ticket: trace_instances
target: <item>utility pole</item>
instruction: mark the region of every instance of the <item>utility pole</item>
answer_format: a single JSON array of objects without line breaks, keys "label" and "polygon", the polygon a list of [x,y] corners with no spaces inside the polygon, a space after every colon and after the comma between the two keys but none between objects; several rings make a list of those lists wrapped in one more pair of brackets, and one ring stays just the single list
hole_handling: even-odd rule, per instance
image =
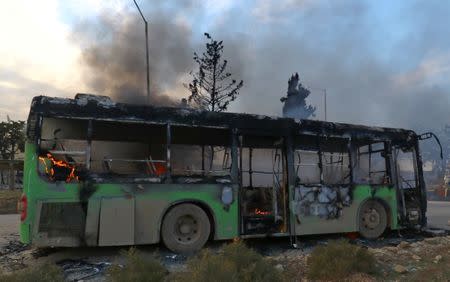
[{"label": "utility pole", "polygon": [[149,67],[149,56],[148,37],[148,25],[147,21],[142,13],[140,8],[136,1],[137,0],[133,0],[133,1],[137,8],[144,22],[145,27],[145,31],[146,51],[146,68],[147,74],[146,72],[147,80],[147,96],[148,102],[150,105],[150,86]]},{"label": "utility pole", "polygon": [[326,89],[323,89],[324,93],[324,109],[325,121],[327,121],[327,94]]}]

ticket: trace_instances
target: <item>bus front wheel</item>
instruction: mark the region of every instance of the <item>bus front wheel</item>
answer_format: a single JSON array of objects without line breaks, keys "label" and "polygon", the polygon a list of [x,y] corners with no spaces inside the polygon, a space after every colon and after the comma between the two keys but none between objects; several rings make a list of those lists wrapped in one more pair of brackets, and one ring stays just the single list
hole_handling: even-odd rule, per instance
[{"label": "bus front wheel", "polygon": [[208,240],[210,233],[210,223],[207,214],[199,207],[193,204],[180,204],[169,210],[163,220],[161,233],[162,237],[162,240],[166,247],[174,252],[183,254],[192,253],[201,249]]},{"label": "bus front wheel", "polygon": [[361,236],[367,239],[375,239],[383,234],[387,226],[387,215],[386,210],[383,205],[379,202],[375,200],[367,200],[361,207],[359,213],[359,232]]}]

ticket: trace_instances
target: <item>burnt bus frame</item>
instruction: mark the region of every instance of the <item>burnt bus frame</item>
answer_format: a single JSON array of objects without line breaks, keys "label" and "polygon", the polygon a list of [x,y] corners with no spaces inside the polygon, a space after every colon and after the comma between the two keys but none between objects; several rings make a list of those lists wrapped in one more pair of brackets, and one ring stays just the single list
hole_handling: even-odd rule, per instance
[{"label": "burnt bus frame", "polygon": [[[419,149],[418,135],[410,130],[363,126],[320,121],[306,120],[297,121],[289,118],[277,118],[244,114],[206,112],[188,109],[167,108],[121,104],[117,103],[113,105],[104,105],[94,100],[82,105],[73,99],[50,98],[45,96],[37,96],[33,100],[27,125],[27,137],[40,145],[40,129],[44,117],[87,120],[91,128],[93,120],[131,123],[158,124],[168,124],[167,138],[170,138],[170,126],[175,125],[222,128],[231,130],[232,148],[231,153],[233,166],[232,177],[234,183],[240,173],[237,169],[237,152],[239,144],[238,135],[245,132],[264,135],[264,132],[271,132],[267,135],[279,136],[284,138],[283,147],[286,153],[287,170],[288,176],[289,209],[291,210],[292,188],[295,183],[295,174],[293,170],[294,158],[293,154],[295,145],[293,141],[293,136],[310,135],[325,137],[348,138],[350,147],[353,140],[368,139],[385,143],[391,153],[391,146],[393,142],[414,148],[417,168],[417,187],[420,198],[420,225],[425,226],[427,221],[426,216],[427,204],[425,183],[423,177],[422,161]],[[401,212],[401,224],[407,224],[407,220]],[[288,211],[286,221],[292,222],[292,214]],[[350,169],[351,185],[354,185],[353,176],[353,169]],[[170,142],[167,142],[167,152],[170,156]],[[288,224],[288,232],[292,234],[291,228],[292,224]],[[349,154],[350,161],[353,154]]]}]

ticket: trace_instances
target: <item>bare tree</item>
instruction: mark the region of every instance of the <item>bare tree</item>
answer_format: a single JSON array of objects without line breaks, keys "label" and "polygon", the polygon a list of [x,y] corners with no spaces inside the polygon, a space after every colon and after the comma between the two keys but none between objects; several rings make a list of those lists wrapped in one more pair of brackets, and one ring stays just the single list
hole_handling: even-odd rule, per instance
[{"label": "bare tree", "polygon": [[226,110],[230,102],[235,100],[239,94],[239,90],[243,87],[243,80],[238,81],[231,78],[231,73],[227,72],[226,69],[228,62],[227,60],[222,60],[223,48],[223,42],[215,40],[207,33],[204,34],[208,40],[206,44],[206,51],[199,56],[195,51],[193,60],[198,64],[198,71],[189,73],[193,76],[192,82],[185,86],[191,93],[188,100],[193,107],[211,111],[221,112]]}]

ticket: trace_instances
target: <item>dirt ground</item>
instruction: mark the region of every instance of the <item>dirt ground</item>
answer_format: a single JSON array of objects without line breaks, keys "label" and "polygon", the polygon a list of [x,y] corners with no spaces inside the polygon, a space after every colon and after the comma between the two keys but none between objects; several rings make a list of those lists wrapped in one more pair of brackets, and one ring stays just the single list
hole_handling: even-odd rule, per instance
[{"label": "dirt ground", "polygon": [[[375,256],[380,272],[373,276],[360,274],[349,277],[349,281],[450,281],[450,235],[440,234],[436,237],[425,237],[433,234],[410,234],[404,233],[400,238],[396,232],[389,234],[386,238],[373,242],[360,239],[352,239],[352,243],[368,248]],[[48,262],[55,263],[63,269],[68,281],[105,281],[105,270],[112,264],[121,264],[125,262],[120,250],[127,250],[127,247],[66,248],[42,249],[32,248],[19,244],[17,233],[4,236],[0,248],[0,272],[7,273],[29,266]],[[330,236],[311,237],[303,238],[298,249],[292,248],[288,239],[271,239],[247,240],[246,243],[260,253],[267,259],[273,261],[276,268],[293,273],[293,281],[306,281],[307,259],[314,248],[319,245],[326,245],[329,241],[345,237],[341,235],[328,235]],[[183,270],[185,266],[186,257],[174,254],[159,245],[137,247],[145,257],[157,253],[165,267],[171,272]],[[224,242],[220,243],[214,242],[206,246],[214,251],[218,251]]]},{"label": "dirt ground", "polygon": [[[442,230],[438,232],[414,232],[410,231],[390,232],[382,239],[375,241],[369,241],[358,238],[352,238],[351,242],[369,249],[375,255],[380,273],[374,276],[360,275],[349,277],[349,281],[450,281],[450,234]],[[125,262],[120,250],[127,250],[128,247],[63,248],[49,248],[37,249],[22,245],[19,241],[18,231],[19,225],[19,215],[15,214],[0,215],[0,272],[7,273],[32,265],[49,262],[56,263],[63,269],[68,281],[104,281],[105,270],[112,264],[121,264]],[[264,256],[267,260],[272,260],[278,269],[294,272],[295,281],[304,281],[308,256],[316,245],[325,245],[331,240],[348,237],[343,235],[301,237],[298,243],[298,248],[294,250],[288,238],[262,239],[247,240],[246,243]],[[185,266],[186,257],[172,253],[160,245],[139,246],[138,248],[144,256],[156,253],[166,268],[171,272],[183,270]],[[430,221],[439,226],[448,228],[448,221],[450,205],[445,204],[429,214],[433,216]],[[214,251],[218,251],[225,242],[212,242],[206,246]]]},{"label": "dirt ground", "polygon": [[0,248],[4,247],[10,241],[13,239],[17,239],[18,235],[20,216],[17,214],[8,214],[4,215],[0,215]]}]

